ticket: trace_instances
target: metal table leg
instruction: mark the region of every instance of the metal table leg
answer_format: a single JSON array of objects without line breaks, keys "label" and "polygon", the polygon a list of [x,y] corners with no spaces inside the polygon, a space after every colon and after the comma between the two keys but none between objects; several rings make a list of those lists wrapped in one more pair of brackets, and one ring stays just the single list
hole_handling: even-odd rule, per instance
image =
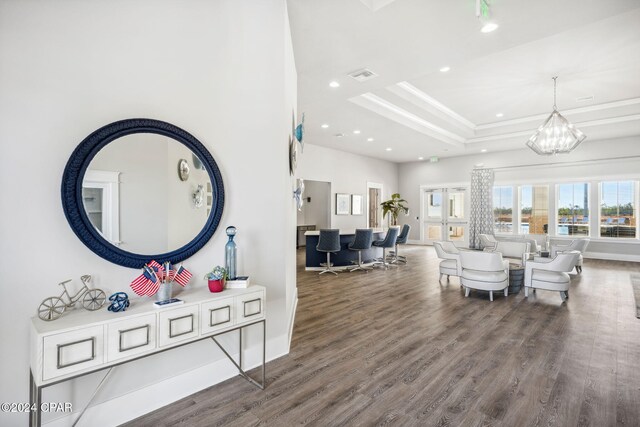
[{"label": "metal table leg", "polygon": [[262,382],[260,383],[249,376],[242,368],[242,330],[244,327],[239,327],[239,340],[240,344],[239,349],[239,364],[234,359],[213,336],[211,338],[238,370],[240,375],[252,384],[261,389],[264,390],[266,383],[265,379],[266,375],[265,367],[266,361],[266,321],[262,320],[261,322],[263,326],[263,340],[262,363]]},{"label": "metal table leg", "polygon": [[30,407],[36,410],[30,410],[29,415],[29,427],[41,427],[41,414],[42,392],[42,388],[37,386],[34,379],[31,369],[30,370]]},{"label": "metal table leg", "polygon": [[79,415],[73,423],[71,427],[75,427],[85,412],[92,402],[99,391],[105,383],[110,374],[111,374],[113,367],[110,367],[107,372],[95,390],[87,403],[82,410]]}]

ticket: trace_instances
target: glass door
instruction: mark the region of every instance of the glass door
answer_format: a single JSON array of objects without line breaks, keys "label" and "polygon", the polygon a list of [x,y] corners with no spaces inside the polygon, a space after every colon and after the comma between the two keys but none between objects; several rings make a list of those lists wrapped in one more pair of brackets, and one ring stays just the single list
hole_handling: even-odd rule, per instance
[{"label": "glass door", "polygon": [[447,232],[446,240],[456,242],[457,246],[468,246],[468,236],[467,229],[468,225],[466,207],[466,188],[450,188],[445,191],[448,202],[447,205],[447,220],[445,225]]},{"label": "glass door", "polygon": [[422,243],[431,244],[436,241],[446,240],[455,242],[457,246],[468,246],[467,219],[467,193],[466,188],[443,188],[439,189],[423,189],[423,199]]},{"label": "glass door", "polygon": [[423,243],[433,244],[433,242],[443,240],[444,232],[444,216],[443,212],[445,207],[443,203],[444,197],[444,189],[427,189],[423,191],[423,206],[422,237]]}]

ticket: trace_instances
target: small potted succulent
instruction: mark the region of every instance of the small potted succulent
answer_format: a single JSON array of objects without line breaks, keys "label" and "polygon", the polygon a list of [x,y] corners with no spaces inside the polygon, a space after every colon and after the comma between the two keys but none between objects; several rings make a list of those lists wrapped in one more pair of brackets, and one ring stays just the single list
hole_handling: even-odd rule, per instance
[{"label": "small potted succulent", "polygon": [[205,275],[205,277],[208,281],[208,285],[210,292],[214,293],[218,292],[222,292],[224,289],[225,281],[227,277],[227,272],[225,268],[220,266],[216,266],[213,270]]}]

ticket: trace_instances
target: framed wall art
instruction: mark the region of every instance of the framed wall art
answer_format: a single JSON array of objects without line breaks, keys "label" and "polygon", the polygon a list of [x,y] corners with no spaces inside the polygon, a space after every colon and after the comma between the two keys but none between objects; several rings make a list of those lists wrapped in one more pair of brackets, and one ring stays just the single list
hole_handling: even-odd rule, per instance
[{"label": "framed wall art", "polygon": [[336,193],[336,201],[335,205],[336,209],[336,215],[350,215],[350,194]]},{"label": "framed wall art", "polygon": [[363,215],[363,196],[358,194],[352,194],[351,197],[351,214],[354,215]]}]

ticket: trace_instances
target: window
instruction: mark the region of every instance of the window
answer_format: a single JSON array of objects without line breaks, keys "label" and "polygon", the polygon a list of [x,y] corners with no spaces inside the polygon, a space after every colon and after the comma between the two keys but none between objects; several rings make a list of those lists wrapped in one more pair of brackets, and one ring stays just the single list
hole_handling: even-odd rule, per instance
[{"label": "window", "polygon": [[465,189],[449,189],[448,193],[449,203],[449,219],[453,219],[458,220],[464,219],[464,209]]},{"label": "window", "polygon": [[520,232],[523,234],[545,234],[548,232],[549,215],[549,209],[548,186],[544,185],[536,185],[520,186]]},{"label": "window", "polygon": [[601,183],[600,200],[600,237],[635,238],[637,228],[635,186],[635,181],[606,181]]},{"label": "window", "polygon": [[562,236],[589,236],[589,230],[590,219],[589,210],[589,183],[575,183],[573,184],[559,184],[557,187],[558,200],[557,209],[557,235]]},{"label": "window", "polygon": [[442,192],[434,192],[432,193],[427,193],[428,198],[427,213],[427,217],[437,218],[442,216]]},{"label": "window", "polygon": [[513,187],[509,186],[495,186],[493,190],[494,229],[496,233],[513,233]]}]

